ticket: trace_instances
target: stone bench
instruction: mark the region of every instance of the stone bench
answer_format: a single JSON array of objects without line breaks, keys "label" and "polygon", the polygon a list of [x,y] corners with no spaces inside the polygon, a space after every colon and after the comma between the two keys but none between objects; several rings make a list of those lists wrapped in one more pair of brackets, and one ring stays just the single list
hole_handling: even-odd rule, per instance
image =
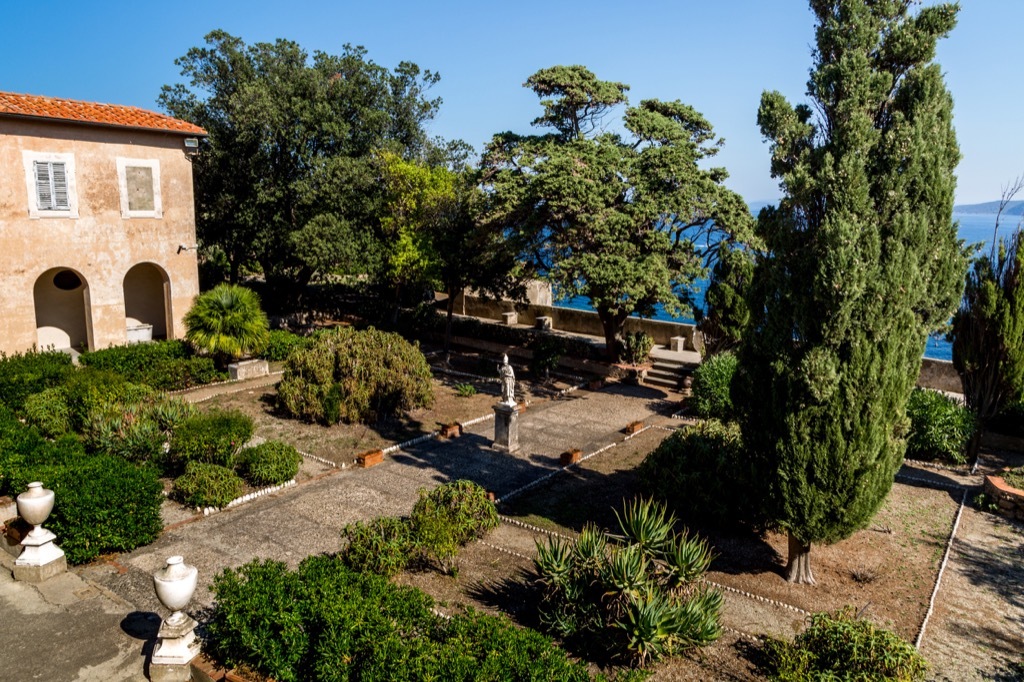
[{"label": "stone bench", "polygon": [[504,325],[512,326],[518,324],[518,313],[514,312],[506,312],[502,313],[502,320]]}]

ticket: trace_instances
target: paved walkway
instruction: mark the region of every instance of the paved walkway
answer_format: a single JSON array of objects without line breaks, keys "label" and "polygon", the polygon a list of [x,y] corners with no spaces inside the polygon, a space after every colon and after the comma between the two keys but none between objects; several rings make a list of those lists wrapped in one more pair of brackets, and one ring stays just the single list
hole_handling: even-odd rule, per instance
[{"label": "paved walkway", "polygon": [[[463,437],[452,441],[429,440],[402,450],[372,469],[340,469],[308,482],[207,517],[199,517],[168,527],[156,542],[108,562],[81,567],[37,587],[11,581],[9,570],[0,570],[0,679],[61,681],[144,680],[144,665],[163,612],[154,595],[151,576],[169,556],[179,554],[200,569],[200,584],[190,608],[194,613],[213,602],[208,587],[216,573],[260,557],[281,560],[293,566],[308,555],[339,550],[341,528],[348,523],[377,516],[408,514],[417,498],[417,490],[455,478],[471,478],[501,497],[559,469],[558,453],[574,447],[589,453],[623,440],[622,428],[636,420],[669,427],[680,423],[667,416],[679,397],[658,389],[612,385],[598,392],[578,392],[532,407],[520,416],[521,451],[513,456],[496,453],[488,447],[494,423],[488,420],[471,427]],[[775,624],[793,622],[795,617],[780,606],[729,593],[722,613],[725,624],[738,630],[776,631]],[[534,531],[504,525],[486,540],[497,551],[518,555],[523,562],[532,554]],[[251,382],[198,390],[189,397],[194,400],[216,391],[246,390]],[[14,561],[0,551],[0,560],[8,569]],[[941,617],[929,627],[950,629]],[[978,646],[967,636],[961,638],[964,646]],[[980,679],[954,676],[943,679]]]}]

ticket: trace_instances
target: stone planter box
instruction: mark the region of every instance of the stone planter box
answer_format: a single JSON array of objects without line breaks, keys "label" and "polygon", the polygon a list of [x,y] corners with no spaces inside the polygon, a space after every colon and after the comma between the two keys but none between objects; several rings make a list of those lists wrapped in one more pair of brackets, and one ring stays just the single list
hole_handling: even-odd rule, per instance
[{"label": "stone planter box", "polygon": [[382,463],[384,459],[384,455],[383,450],[376,450],[363,453],[357,456],[358,465],[363,468],[366,468],[377,465]]},{"label": "stone planter box", "polygon": [[261,377],[269,375],[269,365],[267,361],[262,359],[252,359],[229,364],[228,369],[231,380],[241,380]]},{"label": "stone planter box", "polygon": [[996,502],[1000,514],[1009,518],[1020,520],[1024,520],[1024,491],[1008,485],[1002,477],[991,475],[985,477],[984,492]]},{"label": "stone planter box", "polygon": [[153,341],[153,325],[149,324],[127,325],[126,332],[126,341],[130,344]]},{"label": "stone planter box", "polygon": [[442,425],[439,433],[439,437],[449,439],[458,437],[463,434],[463,426],[458,423],[454,423],[450,424],[446,424]]},{"label": "stone planter box", "polygon": [[566,466],[577,463],[582,460],[582,451],[578,449],[571,449],[560,454],[560,461],[562,466]]}]

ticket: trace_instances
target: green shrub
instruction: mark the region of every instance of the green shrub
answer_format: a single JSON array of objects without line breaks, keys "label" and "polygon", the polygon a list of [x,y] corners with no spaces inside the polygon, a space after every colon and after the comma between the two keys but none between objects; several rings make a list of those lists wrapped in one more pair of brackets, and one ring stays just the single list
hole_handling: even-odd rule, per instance
[{"label": "green shrub", "polygon": [[526,347],[533,353],[529,365],[532,374],[542,377],[547,377],[558,368],[562,357],[566,354],[565,344],[562,338],[549,334],[540,334],[531,337]]},{"label": "green shrub", "polygon": [[242,286],[230,284],[221,284],[197,296],[184,318],[186,329],[186,341],[199,352],[213,356],[221,367],[230,361],[248,355],[260,353],[266,345],[269,337],[267,318],[261,307],[260,298],[255,292]]},{"label": "green shrub", "polygon": [[664,501],[688,523],[708,524],[720,527],[733,527],[742,523],[758,523],[757,511],[751,504],[758,497],[752,494],[753,474],[744,449],[739,428],[735,423],[723,423],[714,418],[675,431],[644,459],[638,470],[641,487],[645,493]]},{"label": "green shrub", "polygon": [[766,660],[765,670],[771,679],[780,682],[795,682],[807,680],[832,680],[853,682],[863,680],[891,680],[895,682],[911,682],[924,679],[927,668],[925,660],[913,646],[891,631],[877,627],[869,621],[856,618],[851,608],[834,613],[817,613],[812,616],[810,626],[791,643],[768,637],[764,645]]},{"label": "green shrub", "polygon": [[159,393],[148,386],[127,381],[123,376],[111,371],[92,368],[83,368],[69,376],[62,389],[69,413],[73,430],[81,434],[98,415],[114,415],[127,406],[154,403],[159,397]]},{"label": "green shrub", "polygon": [[240,451],[237,458],[239,473],[253,486],[277,485],[293,479],[298,472],[302,459],[300,453],[292,446],[280,442],[270,441]]},{"label": "green shrub", "polygon": [[38,428],[43,435],[53,438],[66,433],[72,430],[71,413],[62,389],[58,387],[52,387],[27,397],[24,402],[24,412],[26,421]]},{"label": "green shrub", "polygon": [[281,562],[251,562],[237,570],[229,569],[214,578],[215,605],[208,631],[207,650],[228,665],[245,664],[282,682],[305,680],[319,682],[409,680],[555,680],[577,682],[591,679],[584,664],[571,662],[546,636],[511,624],[507,618],[467,612],[446,620],[433,613],[433,599],[415,588],[394,585],[381,575],[353,572],[337,557],[323,555],[306,558],[294,573]]},{"label": "green shrub", "polygon": [[232,470],[222,466],[195,461],[186,464],[185,473],[174,480],[174,493],[177,499],[188,507],[225,507],[228,503],[242,495],[244,490],[244,481]]},{"label": "green shrub", "polygon": [[356,522],[345,526],[341,533],[348,542],[339,555],[346,565],[356,571],[377,574],[389,577],[398,574],[407,567],[416,548],[411,526],[406,520],[393,517],[380,517],[366,523]]},{"label": "green shrub", "polygon": [[337,421],[354,422],[373,422],[419,407],[429,407],[434,399],[429,366],[418,347],[393,334],[370,329],[357,331],[349,327],[342,327],[314,335],[309,346],[296,351],[287,359],[284,375],[278,387],[279,404],[287,413],[302,419],[330,424]]},{"label": "green shrub", "polygon": [[498,526],[499,520],[495,505],[487,499],[486,491],[476,483],[466,480],[460,480],[441,485],[429,491],[421,489],[410,519],[417,543],[426,556],[438,562],[443,572],[451,573],[456,570],[455,560],[459,548],[472,540],[483,537],[488,531]]},{"label": "green shrub", "polygon": [[170,444],[170,454],[177,461],[183,464],[194,462],[213,464],[229,468],[233,467],[235,453],[251,438],[254,427],[251,418],[237,411],[214,411],[209,413],[199,413],[182,421],[173,432]]},{"label": "green shrub", "polygon": [[1007,484],[1019,490],[1024,490],[1024,467],[1019,467],[1002,473],[1001,476]]},{"label": "green shrub", "polygon": [[624,337],[622,343],[622,351],[621,355],[623,362],[635,365],[643,364],[647,363],[654,345],[654,340],[650,335],[643,331],[629,332]]},{"label": "green shrub", "polygon": [[28,482],[38,480],[55,492],[55,506],[45,526],[57,535],[59,544],[72,564],[84,563],[106,552],[124,552],[149,543],[156,539],[162,529],[160,510],[163,499],[163,487],[155,470],[151,467],[135,465],[120,458],[106,455],[87,456],[73,446],[73,440],[63,439],[57,447],[51,446],[47,455],[35,453],[37,463],[18,468],[5,483],[12,493],[25,491]]},{"label": "green shrub", "polygon": [[119,374],[127,381],[147,385],[155,389],[168,391],[179,390],[223,380],[227,376],[218,370],[210,358],[193,356],[190,347],[182,341],[172,340],[115,347],[84,353],[80,357],[80,362],[86,366]]},{"label": "green shrub", "polygon": [[25,400],[30,396],[46,389],[60,386],[67,377],[75,371],[70,356],[65,353],[53,351],[40,352],[32,351],[24,353],[16,353],[9,356],[0,351],[0,400],[17,413],[22,411]]},{"label": "green shrub", "polygon": [[470,383],[463,383],[461,384],[456,384],[455,388],[459,397],[471,397],[476,395],[477,391],[474,385]]},{"label": "green shrub", "polygon": [[705,359],[693,373],[692,394],[688,402],[697,416],[704,418],[715,416],[721,419],[726,419],[733,415],[733,407],[730,393],[732,381],[737,369],[738,361],[732,352],[724,352]]},{"label": "green shrub", "polygon": [[259,356],[269,361],[284,361],[294,350],[307,346],[311,340],[307,337],[301,336],[286,330],[270,330],[268,338],[268,343]]},{"label": "green shrub", "polygon": [[913,459],[931,459],[940,458],[960,464],[966,463],[966,448],[974,430],[974,420],[969,410],[947,396],[934,391],[917,388],[910,395],[907,405],[907,414],[910,420],[910,431],[907,438],[906,457]]}]

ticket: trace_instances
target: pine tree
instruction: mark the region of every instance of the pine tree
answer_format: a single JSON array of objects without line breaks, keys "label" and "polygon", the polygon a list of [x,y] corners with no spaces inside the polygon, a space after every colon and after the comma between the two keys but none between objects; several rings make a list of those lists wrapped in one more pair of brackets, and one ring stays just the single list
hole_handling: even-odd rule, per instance
[{"label": "pine tree", "polygon": [[812,104],[793,107],[777,92],[764,92],[758,114],[760,128],[772,147],[772,176],[780,179],[783,196],[778,205],[761,211],[757,229],[767,248],[755,271],[751,297],[751,329],[745,334],[735,391],[745,438],[763,471],[766,510],[771,520],[789,533],[789,581],[811,584],[810,544],[839,542],[867,524],[887,496],[905,451],[905,404],[918,374],[927,334],[945,324],[958,302],[966,266],[952,216],[958,148],[952,123],[952,100],[934,57],[936,42],[956,26],[957,4],[931,5],[911,15],[909,0],[811,0],[817,20],[816,49],[807,93]]}]

